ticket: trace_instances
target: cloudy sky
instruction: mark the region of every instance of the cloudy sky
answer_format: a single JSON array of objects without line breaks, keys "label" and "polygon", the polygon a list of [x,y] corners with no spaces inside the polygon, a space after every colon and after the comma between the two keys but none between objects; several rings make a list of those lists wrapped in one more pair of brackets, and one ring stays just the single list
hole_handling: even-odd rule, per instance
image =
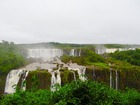
[{"label": "cloudy sky", "polygon": [[136,44],[140,44],[140,0],[0,0],[0,40],[12,41],[16,43],[27,43],[46,42],[50,42],[75,43],[109,43]]}]

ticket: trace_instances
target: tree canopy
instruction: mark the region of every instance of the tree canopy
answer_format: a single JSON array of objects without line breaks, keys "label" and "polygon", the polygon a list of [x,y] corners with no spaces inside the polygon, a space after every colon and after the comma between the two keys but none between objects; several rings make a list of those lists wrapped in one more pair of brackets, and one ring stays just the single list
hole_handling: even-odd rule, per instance
[{"label": "tree canopy", "polygon": [[26,63],[25,62],[24,58],[20,52],[20,51],[17,47],[13,42],[4,41],[3,40],[1,44],[0,42],[0,71],[3,72],[7,72],[11,70],[12,69],[14,69],[22,66]]},{"label": "tree canopy", "polygon": [[116,51],[115,53],[111,53],[110,56],[118,60],[124,61],[130,63],[130,64],[140,66],[140,49],[135,49],[137,50],[122,51],[118,52],[120,51]]}]

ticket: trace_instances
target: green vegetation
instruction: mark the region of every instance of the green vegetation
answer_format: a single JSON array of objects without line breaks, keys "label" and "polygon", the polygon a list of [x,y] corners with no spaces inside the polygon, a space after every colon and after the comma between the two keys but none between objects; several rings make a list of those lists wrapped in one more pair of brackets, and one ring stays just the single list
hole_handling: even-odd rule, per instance
[{"label": "green vegetation", "polygon": [[66,49],[70,49],[75,48],[79,49],[83,48],[81,49],[86,48],[91,49],[95,49],[95,45],[91,44],[75,44],[63,43],[53,42],[50,42],[46,43],[42,43],[28,44],[20,44],[17,46],[28,48],[26,47],[31,48],[37,48],[41,47],[48,48],[57,48]]},{"label": "green vegetation", "polygon": [[80,57],[73,56],[69,56],[65,55],[61,57],[61,60],[66,63],[70,62],[68,61],[74,62],[80,65],[91,65],[96,62],[100,62],[104,63],[105,61],[105,59],[101,56],[97,54],[91,50],[87,49],[83,49],[85,50],[82,50],[82,53]]},{"label": "green vegetation", "polygon": [[95,66],[105,68],[109,68],[109,65],[107,63],[97,62],[92,64]]},{"label": "green vegetation", "polygon": [[50,89],[51,83],[51,74],[46,70],[36,70],[34,71],[30,71],[26,79],[26,88],[27,90],[36,91],[39,89]]},{"label": "green vegetation", "polygon": [[23,57],[20,53],[16,45],[12,42],[8,43],[10,42],[4,41],[1,43],[0,44],[0,72],[8,72],[12,69],[13,69],[23,66],[25,63],[25,61]]},{"label": "green vegetation", "polygon": [[122,51],[121,52],[117,51],[115,53],[111,53],[110,56],[118,60],[124,61],[130,63],[130,64],[140,66],[140,49],[135,49],[137,50]]},{"label": "green vegetation", "polygon": [[140,48],[140,45],[136,44],[104,44],[105,47],[110,48]]},{"label": "green vegetation", "polygon": [[48,90],[39,90],[35,92],[25,91],[17,91],[16,93],[2,96],[0,98],[0,105],[138,105],[140,101],[140,93],[139,93],[135,90],[119,91],[112,89],[105,85],[94,81],[87,81],[83,82],[79,81],[74,81],[73,83],[67,84],[59,89],[58,91],[52,92]]},{"label": "green vegetation", "polygon": [[[17,88],[17,92],[13,94],[9,94],[5,95],[0,94],[0,105],[107,105],[105,104],[112,105],[136,105],[140,104],[140,94],[138,91],[140,91],[140,54],[140,50],[138,49],[135,51],[127,51],[117,52],[107,55],[105,59],[103,56],[99,55],[94,52],[94,45],[87,45],[67,44],[53,43],[53,42],[48,44],[44,43],[47,48],[51,44],[56,47],[61,48],[65,50],[73,48],[82,49],[80,57],[74,56],[69,56],[65,55],[61,57],[61,60],[66,63],[73,62],[78,64],[87,66],[86,75],[84,76],[93,81],[87,81],[83,82],[79,80],[74,82],[74,76],[73,72],[75,73],[78,78],[78,74],[75,71],[71,72],[66,69],[61,69],[60,71],[62,86],[63,87],[56,85],[56,89],[58,86],[60,89],[54,92],[46,89],[50,89],[51,81],[51,75],[49,72],[42,70],[38,70],[30,72],[26,79],[26,83],[27,91],[18,90],[21,88]],[[0,73],[2,76],[4,72],[8,72],[9,70],[17,68],[24,65],[25,63],[24,57],[20,53],[19,49],[17,47],[14,43],[10,43],[4,40],[0,45]],[[119,71],[118,72],[119,78],[119,90],[115,90],[105,85],[105,83],[109,85],[110,67],[113,69],[113,82],[115,87],[115,70]],[[124,47],[120,45],[106,45],[110,48],[115,46],[115,48]],[[2,82],[4,79],[4,77],[0,79],[0,87]],[[126,87],[138,89],[137,90],[131,89],[133,90],[126,89]],[[28,45],[31,47],[37,46],[36,45]],[[103,83],[96,83],[98,82],[105,82]],[[36,44],[39,46],[41,44]]]},{"label": "green vegetation", "polygon": [[123,48],[128,47],[128,45],[120,44],[104,44],[105,47],[110,48]]},{"label": "green vegetation", "polygon": [[60,69],[61,83],[62,86],[68,83],[69,83],[74,80],[74,71],[75,73],[75,75],[78,79],[78,73],[76,71],[69,70],[66,68],[62,68],[64,69]]}]

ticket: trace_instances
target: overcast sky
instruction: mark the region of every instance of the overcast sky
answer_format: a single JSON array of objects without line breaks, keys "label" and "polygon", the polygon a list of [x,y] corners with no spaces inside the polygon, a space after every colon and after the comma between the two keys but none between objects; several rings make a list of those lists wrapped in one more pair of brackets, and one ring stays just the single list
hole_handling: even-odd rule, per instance
[{"label": "overcast sky", "polygon": [[0,0],[0,40],[12,41],[16,43],[26,43],[47,42],[51,42],[72,43],[100,43],[111,43],[134,44],[140,44],[140,0]]}]

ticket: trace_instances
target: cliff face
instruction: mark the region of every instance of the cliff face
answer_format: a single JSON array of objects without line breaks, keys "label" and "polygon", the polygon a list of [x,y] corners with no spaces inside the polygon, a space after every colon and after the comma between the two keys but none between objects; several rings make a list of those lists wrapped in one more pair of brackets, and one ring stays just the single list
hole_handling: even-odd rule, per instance
[{"label": "cliff face", "polygon": [[136,71],[123,71],[119,72],[120,75],[119,76],[120,80],[119,78],[120,82],[120,85],[119,83],[120,89],[125,89],[126,87],[133,88],[134,88],[140,91],[140,71],[134,70]]},{"label": "cliff face", "polygon": [[[112,70],[112,80],[110,80],[110,69],[108,68],[102,68],[104,69],[96,68],[87,68],[86,73],[85,73],[88,79],[93,80],[100,82],[104,82],[105,84],[110,85],[112,84],[112,87],[116,89],[119,89],[124,90],[126,87],[131,88],[138,89],[136,90],[140,91],[140,71],[137,70],[133,71],[132,70],[120,71]],[[110,83],[111,82],[113,83]]]},{"label": "cliff face", "polygon": [[[90,68],[86,68],[85,77],[89,80],[97,81],[99,82],[103,82],[111,87],[115,89],[119,89],[123,90],[127,87],[130,88],[134,88],[140,91],[140,72],[138,71],[119,71],[111,70],[108,68],[95,68],[88,67]],[[30,71],[26,79],[26,89],[29,90],[36,88],[37,89],[50,89],[52,85],[51,83],[52,79],[52,74],[50,73],[46,70],[38,70],[34,71]],[[70,70],[64,69],[60,69],[61,86],[65,85],[65,84],[69,83],[74,80],[79,79],[79,76],[77,71]],[[57,74],[55,74],[55,77],[57,77]],[[22,76],[21,77],[22,79]]]},{"label": "cliff face", "polygon": [[7,73],[4,73],[0,74],[0,93],[3,93],[4,91],[5,84],[7,75]]},{"label": "cliff face", "polygon": [[46,70],[38,70],[34,71],[30,71],[26,79],[26,88],[27,90],[36,89],[50,89],[51,83],[51,74]]},{"label": "cliff face", "polygon": [[[38,70],[34,71],[30,71],[27,77],[26,78],[26,88],[27,90],[31,90],[34,89],[32,90],[39,89],[51,89],[52,85],[53,85],[52,81],[56,81],[57,83],[57,74],[55,73],[54,75],[56,79],[54,80],[52,80],[52,74],[46,70]],[[77,77],[78,79],[78,73],[75,71],[65,69],[61,69],[60,72],[61,82],[61,86],[65,85],[65,84],[69,83],[74,80],[76,80]],[[19,83],[22,81],[19,81],[18,85],[22,83]],[[21,77],[22,79],[22,76]]]}]

